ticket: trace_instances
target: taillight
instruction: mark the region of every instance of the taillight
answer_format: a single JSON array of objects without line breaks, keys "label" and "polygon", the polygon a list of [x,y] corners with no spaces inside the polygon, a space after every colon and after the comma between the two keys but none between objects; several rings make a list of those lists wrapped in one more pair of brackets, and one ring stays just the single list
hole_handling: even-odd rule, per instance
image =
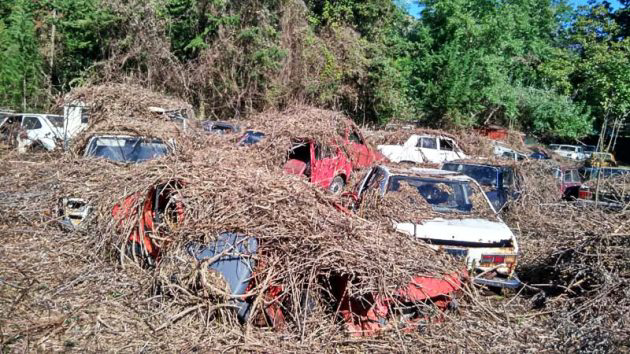
[{"label": "taillight", "polygon": [[589,189],[585,188],[580,188],[578,194],[578,198],[581,199],[591,199],[592,197],[592,193]]},{"label": "taillight", "polygon": [[505,263],[506,264],[515,263],[516,261],[516,255],[482,255],[481,258],[480,263],[485,264],[489,263],[494,264],[501,264]]}]

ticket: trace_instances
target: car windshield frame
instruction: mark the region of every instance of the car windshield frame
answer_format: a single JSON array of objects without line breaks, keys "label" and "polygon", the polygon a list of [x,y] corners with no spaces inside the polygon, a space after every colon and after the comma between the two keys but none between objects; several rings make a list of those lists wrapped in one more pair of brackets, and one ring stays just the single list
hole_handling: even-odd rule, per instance
[{"label": "car windshield frame", "polygon": [[[386,193],[399,191],[401,182],[418,189],[418,193],[431,207],[433,211],[445,213],[471,214],[475,212],[473,203],[471,197],[474,191],[471,185],[472,181],[453,180],[439,179],[427,177],[400,175],[392,175],[389,179],[386,188]],[[456,194],[452,197],[445,191],[440,190],[436,185],[445,184],[450,187]],[[444,193],[447,193],[448,197],[444,199]],[[423,192],[419,189],[425,187]],[[446,203],[450,205],[443,205]]]},{"label": "car windshield frame", "polygon": [[140,163],[145,162],[171,154],[171,148],[161,139],[136,136],[96,136],[91,138],[85,151],[85,157],[102,158],[112,161],[129,164]]}]

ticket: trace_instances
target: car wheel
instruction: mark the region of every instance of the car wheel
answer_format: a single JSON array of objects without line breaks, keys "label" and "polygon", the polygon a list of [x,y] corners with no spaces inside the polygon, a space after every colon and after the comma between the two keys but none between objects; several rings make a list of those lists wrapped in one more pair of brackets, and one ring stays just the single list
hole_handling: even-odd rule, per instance
[{"label": "car wheel", "polygon": [[345,185],[345,182],[341,176],[336,176],[332,181],[328,189],[331,193],[336,195],[337,194],[341,193]]}]

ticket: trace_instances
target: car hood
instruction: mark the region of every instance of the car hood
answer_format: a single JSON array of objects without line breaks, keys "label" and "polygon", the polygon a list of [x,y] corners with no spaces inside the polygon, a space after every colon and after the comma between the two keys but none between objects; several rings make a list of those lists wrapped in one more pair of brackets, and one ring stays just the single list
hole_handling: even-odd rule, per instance
[{"label": "car hood", "polygon": [[491,245],[508,244],[512,242],[514,235],[504,222],[477,218],[471,219],[447,219],[437,218],[420,224],[408,223],[397,223],[395,226],[396,230],[434,243],[451,244],[470,244]]}]

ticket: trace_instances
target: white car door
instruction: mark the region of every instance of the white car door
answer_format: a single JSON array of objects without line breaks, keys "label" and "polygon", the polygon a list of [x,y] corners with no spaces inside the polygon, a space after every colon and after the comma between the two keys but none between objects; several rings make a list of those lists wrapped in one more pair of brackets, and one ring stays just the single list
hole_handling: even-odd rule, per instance
[{"label": "white car door", "polygon": [[439,163],[443,161],[442,157],[438,148],[437,139],[436,137],[423,137],[417,141],[420,147],[416,148],[424,157],[425,162],[435,163]]},{"label": "white car door", "polygon": [[50,129],[47,123],[42,121],[40,117],[32,116],[24,116],[22,122],[22,128],[26,131],[28,139],[31,142],[26,145],[31,145],[36,142],[40,143],[48,150],[53,150],[55,147],[55,135]]},{"label": "white car door", "polygon": [[453,140],[449,138],[439,137],[439,148],[441,160],[438,162],[443,162],[456,160],[456,159],[460,158],[457,152],[457,148]]}]

